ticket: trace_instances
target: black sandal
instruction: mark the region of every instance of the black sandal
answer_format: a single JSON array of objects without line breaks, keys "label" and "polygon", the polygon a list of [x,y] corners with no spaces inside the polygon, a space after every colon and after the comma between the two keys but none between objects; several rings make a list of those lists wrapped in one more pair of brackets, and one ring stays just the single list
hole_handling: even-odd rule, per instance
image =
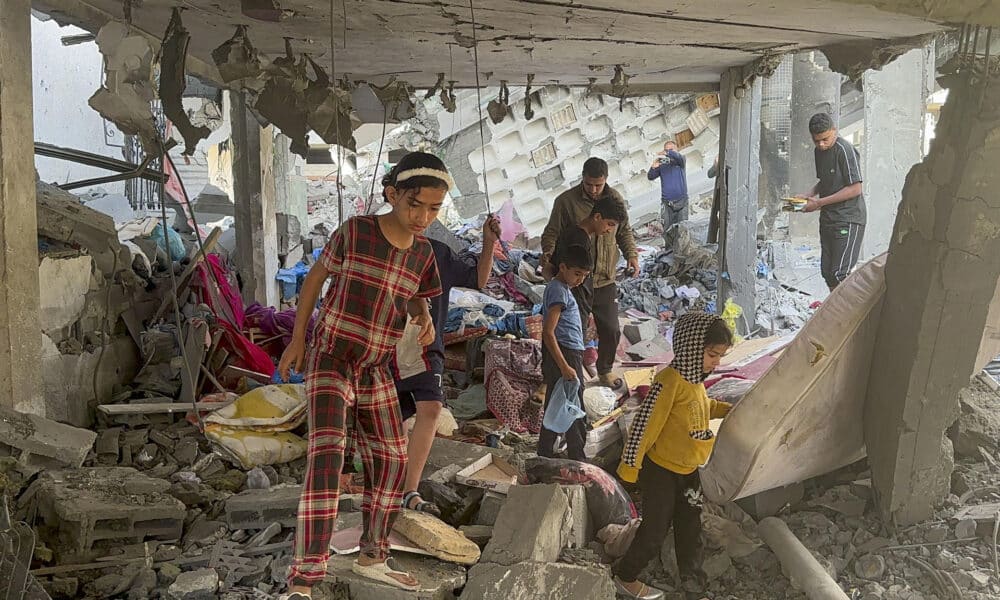
[{"label": "black sandal", "polygon": [[[441,518],[441,511],[434,503],[424,500],[419,492],[414,490],[404,494],[402,501],[402,506],[403,508],[425,513]],[[410,508],[410,503],[413,498],[418,498],[419,500],[415,506],[411,509]]]}]

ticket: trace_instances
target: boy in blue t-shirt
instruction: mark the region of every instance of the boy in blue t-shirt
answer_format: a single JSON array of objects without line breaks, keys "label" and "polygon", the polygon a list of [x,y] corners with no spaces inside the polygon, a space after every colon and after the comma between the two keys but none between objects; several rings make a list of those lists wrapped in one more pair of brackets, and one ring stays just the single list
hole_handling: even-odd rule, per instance
[{"label": "boy in blue t-shirt", "polygon": [[[571,290],[585,281],[593,265],[593,260],[588,249],[581,246],[571,246],[560,254],[557,274],[546,286],[542,305],[543,327],[542,373],[547,388],[545,402],[547,408],[556,383],[560,378],[579,381],[579,403],[583,407],[583,389],[584,385],[583,364],[584,339],[579,308]],[[573,460],[586,461],[584,447],[586,439],[586,421],[582,418],[575,421],[565,433],[568,457]],[[553,457],[557,433],[547,429],[543,426],[540,433],[537,454],[546,457]]]}]

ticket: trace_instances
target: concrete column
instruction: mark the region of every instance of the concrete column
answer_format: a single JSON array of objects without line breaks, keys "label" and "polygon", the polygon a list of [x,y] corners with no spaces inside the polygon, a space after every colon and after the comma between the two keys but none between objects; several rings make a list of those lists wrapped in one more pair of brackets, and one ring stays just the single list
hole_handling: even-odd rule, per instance
[{"label": "concrete column", "polygon": [[242,294],[245,303],[259,302],[268,306],[278,306],[279,297],[277,283],[274,278],[278,268],[278,258],[273,158],[274,138],[271,129],[263,130],[246,106],[244,94],[232,93],[232,117],[233,175],[236,239],[236,258],[243,287]]},{"label": "concrete column", "polygon": [[924,113],[928,96],[928,72],[934,73],[934,44],[926,48],[912,50],[877,71],[869,69],[863,77],[865,127],[862,154],[865,198],[867,202],[868,220],[860,258],[865,260],[887,251],[907,172],[923,158]]},{"label": "concrete column", "polygon": [[952,446],[944,431],[959,416],[958,394],[976,370],[980,344],[989,325],[991,301],[997,296],[1000,265],[1000,200],[995,193],[1000,184],[1000,76],[985,84],[967,75],[957,75],[942,83],[951,90],[929,156],[911,171],[906,181],[885,268],[886,290],[874,351],[878,368],[871,369],[865,415],[865,435],[878,505],[887,523],[906,525],[932,517],[934,505],[948,496],[953,465]]},{"label": "concrete column", "polygon": [[[805,193],[817,182],[814,155],[814,144],[808,129],[810,117],[819,112],[828,112],[833,118],[835,123],[839,123],[840,107],[840,92],[842,76],[826,68],[826,57],[817,51],[798,53],[794,58],[792,77],[789,184],[791,193]],[[818,238],[819,212],[809,214],[789,214],[789,233],[792,238]]]},{"label": "concrete column", "polygon": [[784,56],[781,64],[771,77],[762,82],[761,148],[760,152],[761,170],[759,181],[759,206],[764,209],[764,215],[758,227],[758,235],[768,240],[773,240],[775,236],[775,222],[780,214],[783,205],[782,198],[789,194],[789,166],[787,153],[781,153],[781,145],[783,141],[782,121],[790,116],[791,75],[793,56]]},{"label": "concrete column", "polygon": [[302,236],[308,233],[307,190],[305,178],[296,169],[296,156],[290,152],[290,138],[279,133],[275,135],[273,157],[275,188],[275,200],[278,253],[283,260],[282,266],[291,267],[302,257],[301,248]]},{"label": "concrete column", "polygon": [[724,194],[721,201],[719,258],[721,274],[719,279],[718,310],[722,310],[729,297],[743,309],[746,320],[751,326],[755,323],[756,309],[756,279],[755,275],[758,192],[758,179],[760,167],[761,80],[755,76],[750,83],[744,83],[743,68],[726,70],[721,79],[721,138],[720,177],[724,177]]},{"label": "concrete column", "polygon": [[30,0],[3,0],[0,4],[0,283],[0,408],[11,408],[44,416],[45,410],[39,368],[42,334],[39,321],[39,262],[37,249],[36,182],[33,159],[33,120]]}]

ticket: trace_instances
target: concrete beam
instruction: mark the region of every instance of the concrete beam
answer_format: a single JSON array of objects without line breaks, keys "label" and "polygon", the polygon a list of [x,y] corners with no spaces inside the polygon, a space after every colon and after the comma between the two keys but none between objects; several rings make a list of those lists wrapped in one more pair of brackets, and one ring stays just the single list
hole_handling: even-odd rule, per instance
[{"label": "concrete beam", "polygon": [[755,274],[758,191],[758,180],[760,169],[760,139],[762,83],[759,77],[753,77],[749,83],[744,82],[744,69],[736,68],[726,71],[721,80],[721,115],[722,147],[720,177],[725,177],[726,195],[722,198],[720,210],[720,233],[719,256],[720,268],[718,310],[722,310],[728,298],[743,308],[746,320],[751,326],[755,322],[756,308],[756,279]]},{"label": "concrete beam", "polygon": [[39,289],[35,176],[33,160],[33,120],[30,6],[29,0],[3,0],[0,4],[0,407],[41,415],[45,413],[38,368],[41,352],[41,330],[39,322]]},{"label": "concrete beam", "polygon": [[864,188],[868,214],[868,219],[860,259],[865,260],[887,251],[907,172],[923,157],[924,110],[931,91],[928,87],[934,72],[934,44],[927,47],[911,51],[877,71],[867,71],[863,77],[865,126],[862,153],[865,166],[862,171],[865,177]]},{"label": "concrete beam", "polygon": [[991,318],[991,303],[997,295],[1000,270],[1000,201],[991,191],[1000,186],[1000,147],[996,132],[1000,130],[1000,76],[985,83],[968,73],[941,82],[950,91],[929,156],[910,172],[905,185],[885,269],[886,289],[874,351],[880,364],[870,373],[865,414],[865,436],[877,503],[885,521],[902,527],[933,516],[935,505],[948,497],[953,463],[952,445],[944,432],[959,415],[958,396],[976,370],[980,344]]},{"label": "concrete beam", "polygon": [[278,268],[275,188],[273,162],[274,137],[271,128],[263,130],[248,108],[243,94],[231,92],[233,164],[233,176],[237,261],[242,282],[242,295],[245,303],[259,302],[267,306],[278,306],[278,288],[274,277]]},{"label": "concrete beam", "polygon": [[[670,83],[629,84],[626,97],[661,94],[692,93],[703,93],[718,92],[720,88],[719,82],[710,82]],[[614,95],[611,84],[599,84],[591,87],[592,93]]]}]

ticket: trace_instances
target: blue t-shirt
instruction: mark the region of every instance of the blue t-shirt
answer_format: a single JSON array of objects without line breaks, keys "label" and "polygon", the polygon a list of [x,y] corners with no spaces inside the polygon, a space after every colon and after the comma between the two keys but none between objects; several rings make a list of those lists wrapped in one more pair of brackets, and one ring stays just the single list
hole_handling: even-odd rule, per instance
[{"label": "blue t-shirt", "polygon": [[550,307],[559,305],[563,308],[555,330],[555,337],[560,346],[575,350],[584,350],[584,342],[580,312],[577,302],[568,286],[556,277],[547,284],[543,298],[543,316],[548,314]]}]

